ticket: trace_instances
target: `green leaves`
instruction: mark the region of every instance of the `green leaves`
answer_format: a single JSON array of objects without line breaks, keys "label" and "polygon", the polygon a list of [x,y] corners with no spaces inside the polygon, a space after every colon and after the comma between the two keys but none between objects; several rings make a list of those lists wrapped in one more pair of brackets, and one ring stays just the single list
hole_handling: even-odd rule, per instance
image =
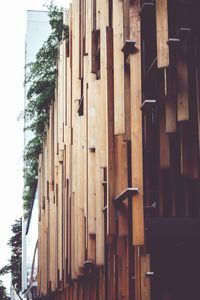
[{"label": "green leaves", "polygon": [[37,136],[36,136],[31,140],[29,141],[25,148],[24,155],[24,190],[23,194],[24,202],[24,210],[29,211],[31,204],[31,202],[34,198],[37,185],[38,165],[39,154],[41,153],[42,149],[42,142],[41,137]]},{"label": "green leaves", "polygon": [[0,282],[0,299],[3,300],[8,300],[9,299],[6,294],[6,289],[3,285],[1,279]]},{"label": "green leaves", "polygon": [[50,35],[36,55],[36,61],[28,64],[26,67],[25,84],[28,89],[27,94],[27,104],[23,113],[23,117],[26,125],[25,130],[30,130],[34,133],[34,137],[26,146],[24,154],[24,196],[23,194],[24,202],[24,209],[28,212],[31,206],[31,202],[34,197],[37,185],[38,159],[39,154],[42,150],[42,142],[45,137],[49,121],[49,110],[50,106],[53,101],[57,74],[57,62],[59,43],[64,39],[68,38],[69,32],[68,27],[63,24],[63,9],[56,7],[51,1],[51,5],[47,5],[49,12],[50,23],[52,31]]},{"label": "green leaves", "polygon": [[12,279],[12,284],[15,285],[16,290],[19,294],[19,292],[21,289],[21,274],[22,250],[22,220],[21,218],[17,220],[16,220],[14,224],[12,225],[12,229],[13,235],[10,239],[8,243],[8,244],[11,248],[11,260],[10,260]]},{"label": "green leaves", "polygon": [[[11,248],[11,258],[8,264],[3,267],[0,271],[0,275],[4,275],[11,272],[12,278],[12,283],[15,288],[16,292],[19,293],[21,289],[21,272],[22,252],[22,220],[21,218],[17,220],[16,220],[14,224],[12,226],[12,230],[13,234],[9,241],[8,240],[8,244]],[[1,285],[1,281],[0,283],[0,299],[8,299],[6,298],[5,297],[5,288]]]}]

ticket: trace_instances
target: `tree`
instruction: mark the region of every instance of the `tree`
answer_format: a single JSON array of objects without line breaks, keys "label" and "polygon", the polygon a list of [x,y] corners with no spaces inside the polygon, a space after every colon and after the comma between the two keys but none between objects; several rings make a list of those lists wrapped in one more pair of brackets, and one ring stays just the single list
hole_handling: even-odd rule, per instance
[{"label": "tree", "polygon": [[8,300],[9,298],[6,294],[6,289],[3,285],[2,281],[0,279],[0,300]]},{"label": "tree", "polygon": [[69,33],[68,26],[63,24],[63,8],[57,8],[52,2],[47,7],[49,11],[50,24],[52,29],[50,35],[36,55],[36,59],[35,62],[29,63],[26,68],[25,84],[29,84],[29,88],[27,94],[27,105],[23,113],[23,116],[28,125],[25,129],[29,129],[34,133],[34,137],[26,146],[24,154],[24,208],[28,214],[35,194],[37,183],[38,161],[40,151],[42,153],[42,143],[48,127],[49,115],[49,109],[54,97],[54,91],[56,83],[57,71],[57,60],[59,49],[59,44],[63,39],[67,39]]},{"label": "tree", "polygon": [[19,293],[21,290],[21,272],[22,252],[22,220],[20,217],[20,219],[15,221],[15,222],[12,226],[12,230],[13,234],[12,236],[8,242],[8,244],[11,248],[11,258],[8,264],[3,267],[0,271],[0,275],[5,275],[3,274],[11,273],[12,279],[12,284],[15,290],[19,297],[20,297]]}]

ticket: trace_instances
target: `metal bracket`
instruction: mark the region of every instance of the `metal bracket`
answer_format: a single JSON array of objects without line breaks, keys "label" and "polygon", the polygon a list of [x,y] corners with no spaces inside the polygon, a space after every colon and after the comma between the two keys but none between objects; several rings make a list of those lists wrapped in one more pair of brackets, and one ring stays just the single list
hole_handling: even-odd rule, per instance
[{"label": "metal bracket", "polygon": [[89,270],[90,269],[91,269],[96,266],[95,265],[94,261],[85,261],[83,264],[84,267]]},{"label": "metal bracket", "polygon": [[124,51],[124,56],[125,62],[127,58],[128,58],[129,54],[133,54],[135,51],[136,50],[135,45],[136,42],[132,40],[126,40],[123,46],[122,51],[123,53]]},{"label": "metal bracket", "polygon": [[119,205],[126,199],[133,196],[134,194],[138,194],[138,188],[128,188],[125,190],[120,194],[116,197],[115,196],[114,200],[117,205]]},{"label": "metal bracket", "polygon": [[150,277],[154,276],[154,272],[148,271],[147,273],[146,271],[146,276]]},{"label": "metal bracket", "polygon": [[169,38],[168,43],[167,41],[168,45],[177,45],[182,41],[178,38]]},{"label": "metal bracket", "polygon": [[107,204],[102,210],[102,212],[106,212],[108,207]]},{"label": "metal bracket", "polygon": [[90,147],[89,150],[90,152],[94,153],[96,151],[95,147]]},{"label": "metal bracket", "polygon": [[140,108],[142,111],[142,112],[146,114],[146,113],[150,112],[155,105],[156,104],[156,100],[145,100],[142,104]]},{"label": "metal bracket", "polygon": [[191,28],[180,28],[180,30],[179,31],[175,37],[176,38],[169,38],[168,43],[167,41],[168,45],[175,46],[179,45],[183,40],[187,40],[189,37],[191,33]]},{"label": "metal bracket", "polygon": [[190,29],[192,28],[180,28],[180,29],[176,37],[182,39],[180,40],[187,39],[190,35],[192,30]]},{"label": "metal bracket", "polygon": [[145,4],[144,2],[140,10],[139,15],[139,16],[143,16],[141,15],[146,12],[150,9],[154,8],[155,4],[154,6],[154,3],[149,3],[145,2]]}]

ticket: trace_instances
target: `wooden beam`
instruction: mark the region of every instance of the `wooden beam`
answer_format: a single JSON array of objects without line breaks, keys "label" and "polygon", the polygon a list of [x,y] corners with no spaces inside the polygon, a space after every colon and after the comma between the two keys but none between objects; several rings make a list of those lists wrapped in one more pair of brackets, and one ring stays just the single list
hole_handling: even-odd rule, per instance
[{"label": "wooden beam", "polygon": [[[123,140],[123,135],[118,135],[120,136],[115,136],[115,171],[116,191],[112,199],[113,204],[118,204],[114,202],[114,197],[115,199],[116,195],[120,194],[127,188],[128,184],[128,176],[127,171],[128,167],[127,154],[127,142]],[[115,212],[117,207],[118,230],[118,234],[120,237],[129,235],[128,234],[128,200],[123,203],[120,204],[122,205],[117,205],[113,208]]]},{"label": "wooden beam", "polygon": [[137,300],[141,300],[142,293],[141,288],[142,288],[141,283],[141,259],[140,248],[139,246],[135,246],[134,249],[134,256],[135,276],[134,280],[135,278],[135,299]]},{"label": "wooden beam", "polygon": [[96,120],[97,116],[96,107],[96,97],[93,97],[93,87],[94,89],[96,79],[89,77],[89,82],[87,86],[87,90],[85,107],[86,121],[86,138],[87,160],[87,165],[86,169],[87,175],[87,185],[86,189],[87,197],[87,245],[86,244],[87,250],[87,259],[90,260],[95,261],[96,251],[96,241],[95,237],[96,233],[96,182],[93,174],[96,169],[96,157],[97,135]]},{"label": "wooden beam", "polygon": [[115,155],[115,151],[114,128],[114,91],[113,86],[114,82],[113,73],[113,32],[112,28],[108,27],[106,29],[106,34],[107,56],[107,145],[108,149],[107,154],[107,165],[108,163],[107,172],[107,208],[108,206],[107,215],[107,235],[116,235],[115,209],[112,200],[115,194]]},{"label": "wooden beam", "polygon": [[[124,91],[125,111],[125,133],[124,140],[130,140],[131,138],[131,125],[130,116],[131,112],[130,93],[130,59],[127,59],[124,64]],[[123,41],[130,40],[130,18],[129,13],[130,5],[129,0],[123,0]]]},{"label": "wooden beam", "polygon": [[115,203],[118,205],[122,204],[124,200],[133,196],[133,195],[138,193],[138,188],[128,188],[126,189],[120,194],[114,198]]},{"label": "wooden beam", "polygon": [[77,133],[78,135],[77,144],[78,142],[77,149],[77,157],[76,155],[77,162],[77,166],[78,170],[77,175],[77,185],[78,183],[77,190],[77,210],[78,208],[77,217],[77,221],[78,239],[77,244],[78,250],[77,254],[78,264],[80,275],[82,272],[83,264],[85,260],[86,237],[85,234],[86,230],[85,225],[85,220],[86,210],[85,212],[86,191],[85,186],[87,185],[87,181],[85,169],[86,165],[85,138],[85,116],[82,116],[77,119],[78,125],[78,129]]},{"label": "wooden beam", "polygon": [[165,99],[164,98],[160,96],[160,101],[159,108],[160,106],[159,119],[159,125],[160,143],[160,167],[163,168],[169,168],[170,166],[170,155],[169,140],[169,136],[166,131],[166,120],[165,103]]},{"label": "wooden beam", "polygon": [[188,88],[188,69],[187,54],[187,50],[185,49],[178,52],[180,53],[177,56],[176,64],[177,76],[177,120],[180,121],[185,121],[189,120],[189,109]]},{"label": "wooden beam", "polygon": [[124,55],[121,50],[122,50],[124,41],[123,38],[123,1],[113,1],[113,46],[115,50],[113,53],[114,73],[114,131],[116,135],[121,134],[125,134],[125,113],[124,90]]},{"label": "wooden beam", "polygon": [[131,34],[130,38],[134,37],[136,41],[137,53],[130,55],[130,71],[131,93],[131,131],[132,153],[132,187],[138,187],[139,192],[132,197],[132,230],[133,238],[132,236],[133,245],[144,245],[144,226],[143,203],[143,164],[142,141],[142,114],[140,109],[142,97],[141,92],[141,55],[140,22],[139,14],[140,6],[139,0],[130,3],[130,30]]},{"label": "wooden beam", "polygon": [[117,247],[118,261],[117,259],[118,264],[117,269],[118,267],[117,277],[118,275],[118,298],[121,299],[121,298],[127,300],[129,299],[129,294],[128,296],[129,290],[128,285],[129,281],[129,277],[128,270],[127,266],[129,262],[128,263],[127,250],[127,237],[119,237],[117,240]]},{"label": "wooden beam", "polygon": [[177,129],[177,110],[176,91],[176,81],[175,66],[173,65],[169,67],[164,69],[165,90],[165,94],[166,98],[165,97],[166,116],[166,132],[169,133],[175,133]]},{"label": "wooden beam", "polygon": [[98,56],[100,50],[99,46],[100,34],[100,30],[93,30],[91,34],[91,44],[92,42],[91,51],[92,51],[91,58],[91,72],[95,74],[97,74],[99,69]]},{"label": "wooden beam", "polygon": [[167,43],[168,41],[168,9],[167,0],[156,0],[156,24],[157,44],[157,64],[158,68],[168,67],[169,65],[169,47]]}]

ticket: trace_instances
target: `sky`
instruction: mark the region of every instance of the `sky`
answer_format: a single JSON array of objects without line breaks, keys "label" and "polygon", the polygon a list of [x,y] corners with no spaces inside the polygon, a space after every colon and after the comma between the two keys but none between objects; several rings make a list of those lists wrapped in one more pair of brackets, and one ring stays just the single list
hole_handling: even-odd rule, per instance
[{"label": "sky", "polygon": [[[0,12],[0,35],[1,39],[0,50],[0,142],[0,231],[0,268],[7,264],[10,254],[10,250],[7,244],[8,240],[12,236],[11,227],[15,220],[22,216],[22,203],[23,181],[23,122],[18,120],[18,116],[23,109],[24,99],[24,90],[23,86],[24,76],[24,63],[26,23],[26,10],[47,10],[43,5],[50,2],[47,0],[2,0]],[[10,281],[10,276],[6,275],[0,278],[5,286],[9,289]],[[59,6],[68,7],[68,0],[54,0],[54,4]]]}]

